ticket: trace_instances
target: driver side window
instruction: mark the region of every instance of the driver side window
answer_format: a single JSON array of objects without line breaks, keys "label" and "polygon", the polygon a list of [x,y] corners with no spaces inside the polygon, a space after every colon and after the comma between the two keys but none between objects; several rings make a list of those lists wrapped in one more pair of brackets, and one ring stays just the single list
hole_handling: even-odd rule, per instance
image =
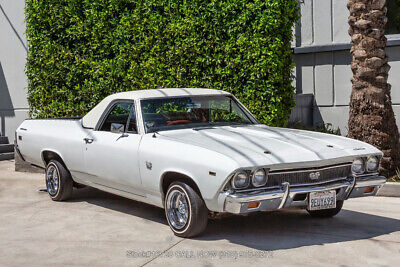
[{"label": "driver side window", "polygon": [[[99,131],[105,131],[117,133],[122,133],[126,132],[137,133],[136,122],[136,115],[134,110],[134,106],[133,102],[118,102],[114,104],[105,118],[102,125],[99,129]],[[126,128],[128,124],[129,129]],[[129,118],[129,123],[127,122]],[[132,111],[132,115],[130,115]]]}]

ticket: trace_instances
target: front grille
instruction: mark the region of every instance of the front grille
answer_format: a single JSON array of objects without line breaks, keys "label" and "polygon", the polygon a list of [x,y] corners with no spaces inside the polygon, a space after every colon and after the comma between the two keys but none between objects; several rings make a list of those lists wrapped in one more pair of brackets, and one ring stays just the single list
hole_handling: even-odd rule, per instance
[{"label": "front grille", "polygon": [[[326,182],[340,178],[349,177],[351,170],[351,164],[344,164],[346,165],[333,166],[301,170],[279,171],[269,172],[267,186],[280,186],[283,182],[287,182],[291,185],[304,184],[310,184],[315,183]],[[319,179],[311,179],[310,176],[311,173],[315,173],[319,172]]]}]

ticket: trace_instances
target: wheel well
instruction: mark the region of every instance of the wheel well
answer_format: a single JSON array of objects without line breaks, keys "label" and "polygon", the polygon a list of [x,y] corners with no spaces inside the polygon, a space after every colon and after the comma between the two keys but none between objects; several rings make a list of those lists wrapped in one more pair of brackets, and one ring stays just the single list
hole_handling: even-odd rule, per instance
[{"label": "wheel well", "polygon": [[184,183],[188,185],[202,198],[201,192],[200,191],[196,183],[188,176],[181,173],[175,172],[168,172],[163,175],[162,180],[162,185],[161,183],[162,189],[162,198],[164,202],[164,197],[171,183],[179,181]]},{"label": "wheel well", "polygon": [[43,151],[42,154],[42,158],[45,164],[46,167],[50,160],[56,160],[58,161],[65,166],[65,164],[62,159],[56,152],[50,151]]}]

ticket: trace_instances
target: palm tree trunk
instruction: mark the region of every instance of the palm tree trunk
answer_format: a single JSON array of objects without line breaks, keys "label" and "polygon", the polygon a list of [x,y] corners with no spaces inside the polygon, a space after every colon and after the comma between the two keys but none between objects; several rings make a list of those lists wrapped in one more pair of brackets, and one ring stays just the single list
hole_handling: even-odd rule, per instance
[{"label": "palm tree trunk", "polygon": [[399,165],[400,157],[400,153],[399,134],[392,107],[390,94],[391,86],[387,82],[389,69],[388,58],[385,52],[386,40],[384,33],[387,20],[386,13],[385,0],[349,0],[347,6],[350,11],[348,22],[350,26],[349,33],[351,37],[352,49],[351,47],[352,61],[351,68],[353,73],[352,82],[352,90],[350,102],[350,110],[348,126],[349,130],[349,137],[364,141],[377,147],[383,151],[384,155],[381,161],[381,165],[380,170],[382,175],[391,176]]}]

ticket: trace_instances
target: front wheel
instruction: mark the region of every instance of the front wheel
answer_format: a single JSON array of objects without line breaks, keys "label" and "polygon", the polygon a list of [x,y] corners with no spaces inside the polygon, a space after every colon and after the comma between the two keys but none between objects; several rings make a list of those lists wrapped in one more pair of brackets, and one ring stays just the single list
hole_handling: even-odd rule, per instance
[{"label": "front wheel", "polygon": [[317,210],[312,211],[307,209],[308,212],[311,216],[321,218],[328,218],[332,217],[336,215],[341,211],[343,204],[344,201],[337,201],[336,204],[336,208],[331,209]]},{"label": "front wheel", "polygon": [[180,182],[175,182],[170,185],[165,197],[164,206],[167,220],[171,229],[174,233],[176,235],[180,237],[193,237],[202,233],[205,229],[207,225],[208,215],[208,211],[203,200],[196,191],[195,191],[187,184]]}]

